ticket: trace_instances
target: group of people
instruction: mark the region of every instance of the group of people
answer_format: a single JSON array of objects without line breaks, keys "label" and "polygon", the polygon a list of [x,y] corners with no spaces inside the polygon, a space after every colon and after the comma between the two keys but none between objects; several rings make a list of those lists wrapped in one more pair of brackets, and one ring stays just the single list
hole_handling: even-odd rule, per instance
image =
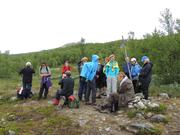
[{"label": "group of people", "polygon": [[[108,103],[102,106],[102,108],[110,107],[112,102],[116,103],[116,107],[122,106],[126,106],[130,100],[132,100],[134,93],[142,92],[145,99],[148,99],[148,91],[149,85],[151,81],[152,71],[153,64],[147,56],[144,56],[141,58],[142,66],[137,62],[136,58],[132,58],[126,57],[125,62],[122,66],[123,67],[121,73],[118,63],[114,54],[113,54],[108,57],[107,56],[102,64],[102,59],[100,59],[98,55],[93,55],[90,63],[87,57],[83,57],[78,64],[79,80],[79,84],[78,97],[79,101],[85,101],[85,105],[96,105],[96,97],[107,96]],[[61,87],[57,91],[53,100],[53,105],[58,105],[61,98],[64,97],[68,98],[69,96],[73,95],[74,87],[74,81],[71,76],[72,69],[67,60],[62,68],[61,73],[59,84]],[[45,62],[40,65],[39,72],[41,79],[39,94],[38,100],[42,99],[42,97],[46,99],[48,94],[49,89],[52,85],[51,80],[51,71],[48,65]],[[35,72],[31,66],[31,62],[27,62],[26,67],[21,70],[20,73],[22,75],[23,89],[18,91],[18,95],[24,95],[20,98],[26,98],[30,97],[31,93],[32,81],[32,76]]]}]

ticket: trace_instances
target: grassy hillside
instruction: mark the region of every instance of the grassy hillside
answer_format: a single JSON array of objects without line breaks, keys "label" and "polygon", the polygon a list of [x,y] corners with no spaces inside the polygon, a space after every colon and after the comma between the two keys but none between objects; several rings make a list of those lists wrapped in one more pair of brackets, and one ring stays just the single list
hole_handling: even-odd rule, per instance
[{"label": "grassy hillside", "polygon": [[[39,65],[42,61],[46,61],[50,67],[60,67],[65,60],[69,60],[74,66],[78,62],[83,55],[83,53],[90,58],[92,54],[97,54],[103,59],[113,53],[117,56],[120,68],[124,60],[124,49],[120,47],[121,41],[112,41],[114,42],[100,43],[88,43],[83,45],[77,44],[71,45],[73,46],[62,47],[54,49],[31,53],[13,55],[9,55],[1,54],[0,57],[0,77],[9,77],[16,76],[21,67],[23,67],[26,61],[31,61],[35,69],[38,69]],[[168,84],[176,82],[180,83],[180,60],[179,62],[180,56],[180,35],[176,35],[164,36],[154,35],[145,39],[139,40],[129,40],[126,44],[128,53],[130,57],[136,57],[141,65],[140,58],[144,55],[148,55],[154,64],[154,69],[153,67],[154,72],[157,76],[158,81],[164,84]]]}]

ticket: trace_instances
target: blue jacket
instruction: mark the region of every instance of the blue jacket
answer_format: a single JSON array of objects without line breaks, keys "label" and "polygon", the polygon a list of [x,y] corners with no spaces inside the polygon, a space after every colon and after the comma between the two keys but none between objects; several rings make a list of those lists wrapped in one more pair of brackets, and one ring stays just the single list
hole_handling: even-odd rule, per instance
[{"label": "blue jacket", "polygon": [[139,64],[134,64],[136,65],[132,65],[131,68],[131,75],[133,80],[137,80],[142,68]]},{"label": "blue jacket", "polygon": [[88,62],[83,65],[82,70],[80,76],[83,77],[84,77],[88,80],[92,81],[94,78],[96,74],[96,72],[98,68],[98,62],[99,56],[97,55],[92,55],[92,62]]},{"label": "blue jacket", "polygon": [[115,61],[112,61],[108,62],[105,66],[105,71],[104,71],[107,77],[112,77],[116,78],[119,73],[119,67],[117,62]]}]

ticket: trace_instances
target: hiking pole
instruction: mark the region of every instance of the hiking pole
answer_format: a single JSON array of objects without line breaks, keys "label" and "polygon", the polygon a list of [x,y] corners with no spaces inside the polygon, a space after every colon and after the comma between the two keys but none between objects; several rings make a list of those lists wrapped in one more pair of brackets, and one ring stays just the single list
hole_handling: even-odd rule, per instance
[{"label": "hiking pole", "polygon": [[[128,57],[126,48],[125,43],[125,41],[122,35],[122,41],[121,42],[123,43],[120,44],[120,48],[124,48],[124,53],[126,59],[127,57]],[[126,62],[129,74],[130,79],[132,80],[132,78],[130,70],[129,63],[128,64],[127,59]]]}]

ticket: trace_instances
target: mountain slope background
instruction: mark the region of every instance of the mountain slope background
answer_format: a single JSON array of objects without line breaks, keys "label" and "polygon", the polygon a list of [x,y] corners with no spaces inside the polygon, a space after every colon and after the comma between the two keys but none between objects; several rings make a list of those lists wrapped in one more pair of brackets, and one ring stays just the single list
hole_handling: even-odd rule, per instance
[{"label": "mountain slope background", "polygon": [[[83,45],[79,43],[54,49],[37,52],[13,55],[3,54],[0,55],[0,78],[8,78],[14,76],[16,76],[18,71],[22,68],[27,61],[31,61],[34,67],[37,71],[41,62],[47,62],[49,66],[54,68],[62,65],[65,60],[69,60],[71,64],[76,66],[77,62],[84,56],[87,56],[90,60],[93,53],[99,55],[103,63],[103,59],[113,53],[115,54],[120,67],[122,70],[122,65],[124,61],[124,48],[121,48],[122,41],[118,40],[114,41],[105,43],[87,43],[83,44]],[[170,84],[175,82],[180,83],[180,34],[175,34],[167,36],[163,36],[156,34],[141,40],[135,39],[130,39],[125,43],[129,57],[133,57],[137,58],[138,62],[142,65],[140,61],[142,56],[147,55],[154,64],[153,73],[158,76],[156,77],[161,84]]]}]

